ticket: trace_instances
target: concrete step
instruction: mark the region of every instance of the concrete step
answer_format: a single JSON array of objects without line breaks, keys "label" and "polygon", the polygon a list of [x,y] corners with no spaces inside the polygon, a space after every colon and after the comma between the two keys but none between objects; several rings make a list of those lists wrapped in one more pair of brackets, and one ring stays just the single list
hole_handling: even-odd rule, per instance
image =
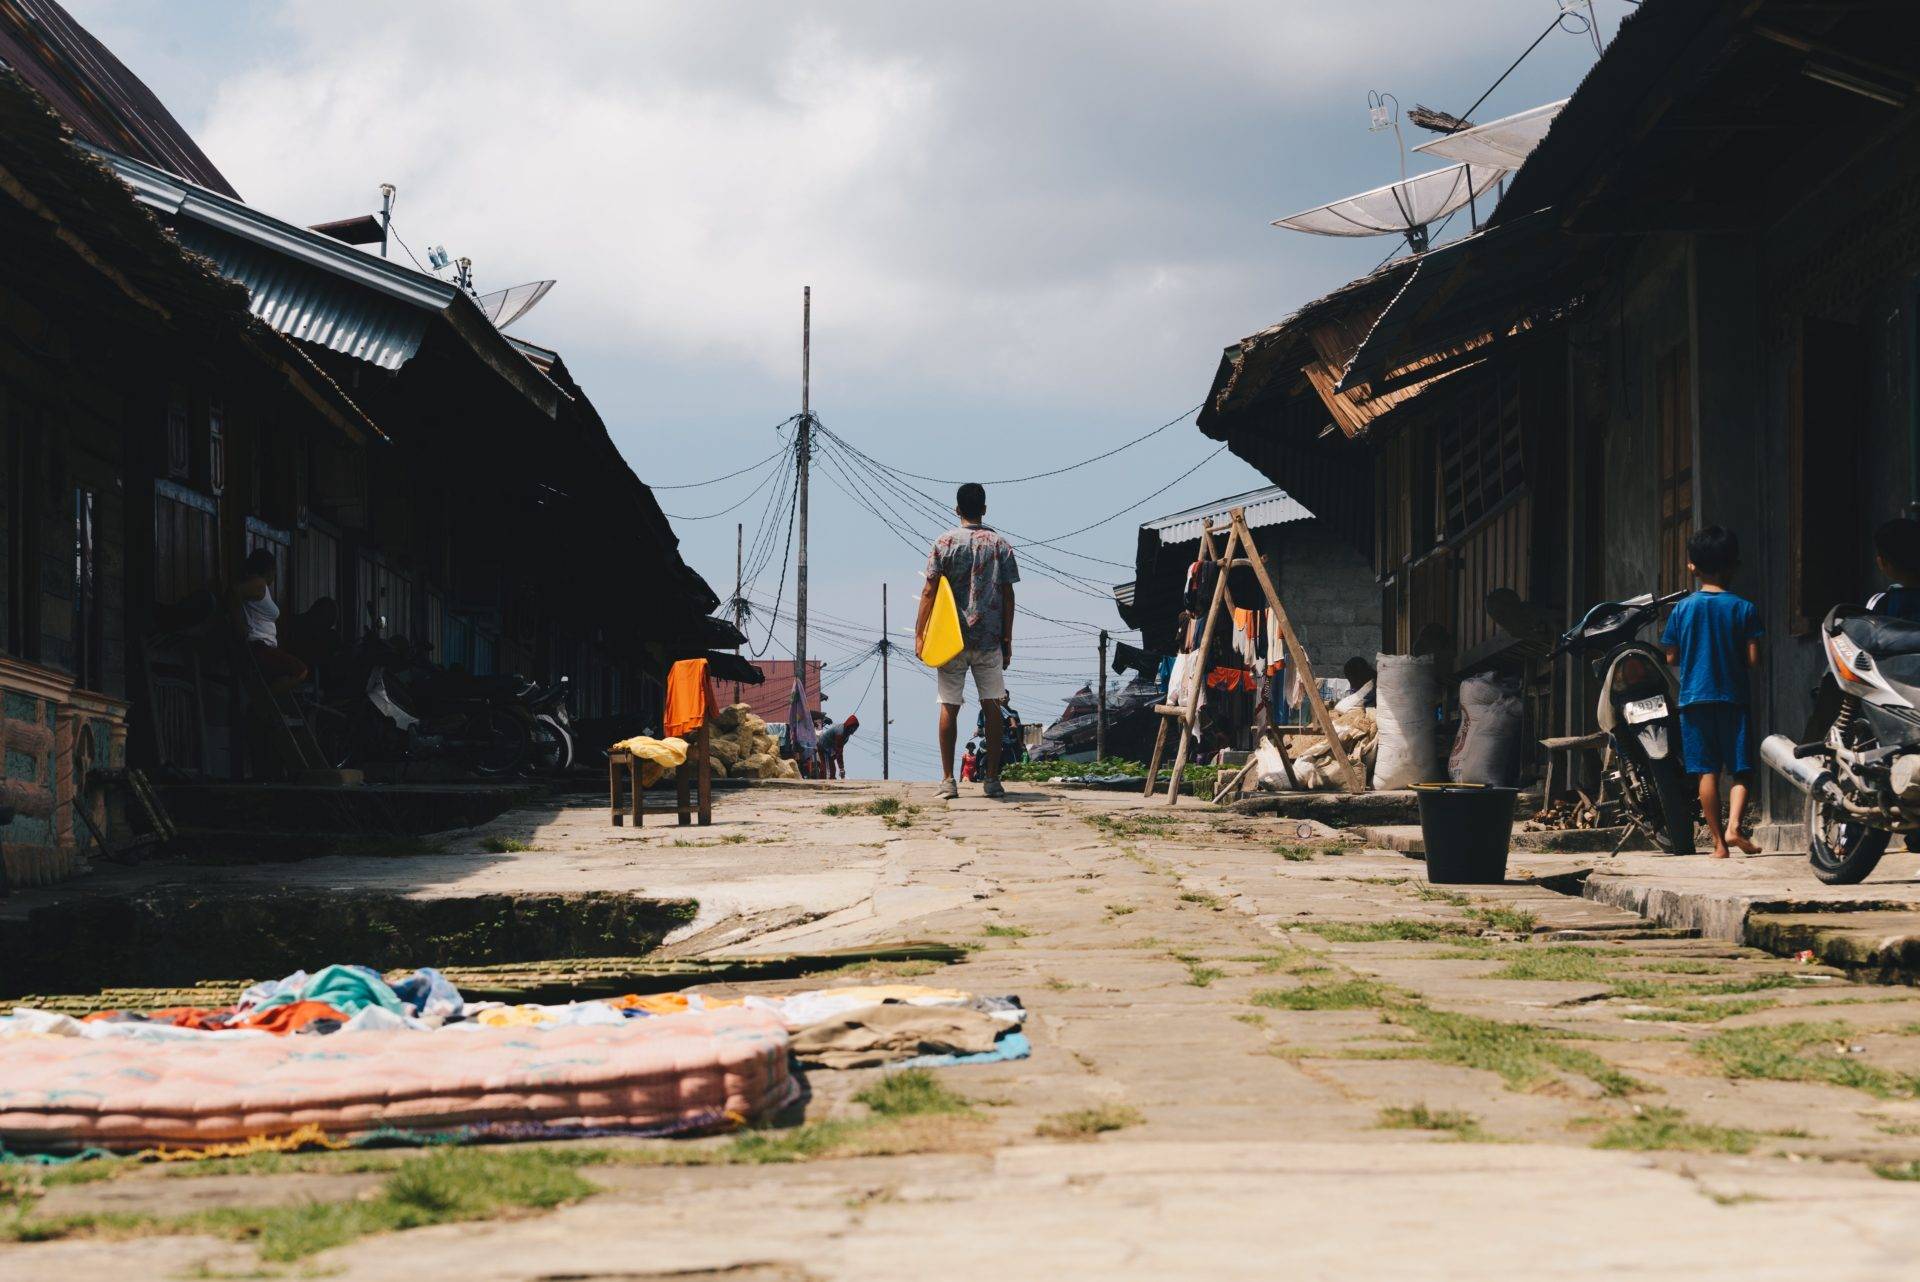
[{"label": "concrete step", "polygon": [[[1611,852],[1625,831],[1621,828],[1554,830],[1538,830],[1516,825],[1509,850],[1520,852]],[[1368,824],[1359,826],[1356,831],[1371,846],[1413,855],[1425,855],[1425,845],[1421,827],[1416,824]],[[1643,836],[1629,843],[1628,849],[1652,849]]]}]

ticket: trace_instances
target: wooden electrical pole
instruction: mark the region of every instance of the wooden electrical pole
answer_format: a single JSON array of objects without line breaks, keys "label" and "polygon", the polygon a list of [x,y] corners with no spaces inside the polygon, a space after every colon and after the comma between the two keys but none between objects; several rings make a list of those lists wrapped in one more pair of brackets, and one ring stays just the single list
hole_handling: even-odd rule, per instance
[{"label": "wooden electrical pole", "polygon": [[806,705],[808,590],[808,545],[810,430],[810,285],[803,288],[802,401],[797,441],[798,537],[796,600],[796,640],[795,659],[797,678],[801,686],[803,711],[810,712]]},{"label": "wooden electrical pole", "polygon": [[1098,645],[1099,662],[1097,680],[1096,761],[1106,759],[1107,683],[1107,659],[1109,640],[1108,630],[1102,629],[1099,634]]},{"label": "wooden electrical pole", "polygon": [[883,780],[890,779],[890,714],[889,661],[891,646],[888,630],[887,585],[882,583],[882,626],[881,649],[883,700],[882,722]]},{"label": "wooden electrical pole", "polygon": [[[736,523],[736,583],[733,598],[733,611],[736,628],[744,632],[744,603],[742,593],[743,542],[743,523]],[[741,702],[741,682],[735,678],[733,703],[737,704]],[[734,650],[737,659],[740,654],[740,645],[736,643]]]}]

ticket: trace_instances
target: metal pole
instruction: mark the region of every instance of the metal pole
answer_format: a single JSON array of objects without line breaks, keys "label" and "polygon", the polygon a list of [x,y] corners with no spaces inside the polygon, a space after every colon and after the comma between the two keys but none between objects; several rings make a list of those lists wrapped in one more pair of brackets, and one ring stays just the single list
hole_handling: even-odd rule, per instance
[{"label": "metal pole", "polygon": [[805,710],[807,663],[809,467],[810,453],[810,286],[803,287],[802,406],[798,428],[798,538],[796,604],[796,639],[795,660],[797,677],[801,684],[803,709]]},{"label": "metal pole", "polygon": [[883,767],[883,780],[890,779],[890,710],[889,661],[891,646],[888,630],[887,585],[882,583],[882,631],[881,646],[883,701],[882,725]]},{"label": "metal pole", "polygon": [[[734,621],[738,630],[744,631],[744,603],[742,594],[743,540],[743,523],[736,523],[736,582],[733,603]],[[737,704],[741,702],[741,683],[736,677],[733,702]],[[740,654],[740,646],[737,642],[733,650],[737,659]]]},{"label": "metal pole", "polygon": [[381,220],[381,255],[383,259],[387,257],[391,225],[391,210],[396,190],[394,184],[384,183],[380,186],[383,202]]},{"label": "metal pole", "polygon": [[1104,629],[1099,632],[1098,644],[1099,662],[1097,682],[1096,760],[1104,760],[1106,756],[1107,674],[1107,660],[1109,633]]}]

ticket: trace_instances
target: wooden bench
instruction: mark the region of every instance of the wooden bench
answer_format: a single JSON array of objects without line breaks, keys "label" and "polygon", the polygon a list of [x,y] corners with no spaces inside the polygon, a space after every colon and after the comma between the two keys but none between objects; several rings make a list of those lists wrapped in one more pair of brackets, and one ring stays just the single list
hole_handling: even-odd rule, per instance
[{"label": "wooden bench", "polygon": [[[696,812],[700,826],[711,824],[711,783],[710,727],[703,723],[690,740],[687,758],[675,771],[676,804],[651,806],[645,803],[646,789],[640,781],[641,759],[626,751],[617,749],[609,753],[609,780],[611,824],[622,827],[626,815],[631,814],[634,828],[642,827],[645,814],[676,814],[680,826],[689,826]],[[621,791],[623,774],[627,785],[629,805],[623,809]]]}]

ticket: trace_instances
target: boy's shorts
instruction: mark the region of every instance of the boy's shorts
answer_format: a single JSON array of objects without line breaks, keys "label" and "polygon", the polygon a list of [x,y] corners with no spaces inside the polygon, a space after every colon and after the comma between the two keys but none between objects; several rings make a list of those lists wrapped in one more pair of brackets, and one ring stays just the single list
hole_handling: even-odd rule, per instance
[{"label": "boy's shorts", "polygon": [[937,699],[940,704],[957,707],[963,703],[966,674],[972,672],[977,697],[983,702],[1002,700],[1006,694],[1003,659],[1000,646],[967,649],[937,669]]},{"label": "boy's shorts", "polygon": [[1737,775],[1749,773],[1753,768],[1749,729],[1750,712],[1747,705],[1727,702],[1703,702],[1682,706],[1679,711],[1683,764],[1686,773],[1698,775],[1728,773]]}]

